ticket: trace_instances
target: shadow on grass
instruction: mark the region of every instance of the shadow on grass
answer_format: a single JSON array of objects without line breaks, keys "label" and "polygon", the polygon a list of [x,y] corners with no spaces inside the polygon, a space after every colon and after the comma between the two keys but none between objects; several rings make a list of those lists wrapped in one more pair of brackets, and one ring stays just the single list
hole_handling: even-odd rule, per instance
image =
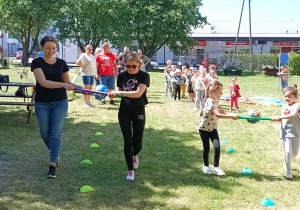
[{"label": "shadow on grass", "polygon": [[[135,182],[126,182],[127,169],[123,153],[123,140],[118,123],[107,123],[107,127],[100,127],[98,123],[87,122],[78,122],[70,116],[66,120],[61,156],[61,163],[57,170],[57,178],[53,180],[46,179],[48,152],[40,137],[35,116],[33,116],[32,122],[26,126],[23,122],[26,112],[19,110],[5,110],[0,108],[1,118],[0,129],[0,162],[1,166],[0,175],[0,209],[21,208],[28,209],[32,208],[47,209],[61,208],[72,209],[80,209],[105,208],[109,209],[132,208],[138,209],[147,208],[168,208],[168,199],[181,198],[179,194],[174,193],[174,189],[186,187],[202,187],[209,188],[231,194],[232,188],[241,185],[237,182],[227,182],[226,177],[222,178],[215,176],[207,176],[202,173],[202,151],[188,143],[196,142],[200,144],[200,139],[192,132],[183,133],[168,129],[158,130],[151,128],[145,129],[143,144],[143,149],[140,154],[140,168],[136,171]],[[83,194],[78,189],[84,185],[89,185],[95,188],[95,192]],[[251,177],[259,181],[269,177],[260,174],[256,174]],[[80,163],[84,158],[92,161],[94,165],[81,165]],[[227,176],[240,177],[236,172],[228,172]],[[100,148],[89,148],[92,143],[100,144]],[[97,131],[103,132],[104,136],[94,136]],[[153,201],[152,197],[160,197]]]}]

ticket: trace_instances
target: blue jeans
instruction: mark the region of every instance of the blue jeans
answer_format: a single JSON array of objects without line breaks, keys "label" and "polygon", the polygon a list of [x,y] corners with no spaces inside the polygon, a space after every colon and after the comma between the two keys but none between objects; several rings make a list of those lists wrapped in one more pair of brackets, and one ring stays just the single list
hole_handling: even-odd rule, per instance
[{"label": "blue jeans", "polygon": [[50,162],[56,162],[59,156],[62,134],[64,123],[68,108],[68,99],[60,101],[52,102],[35,102],[35,110],[36,114],[39,124],[41,136],[46,145],[50,151]]},{"label": "blue jeans", "polygon": [[282,89],[286,88],[288,85],[288,84],[287,80],[281,80],[281,85]]},{"label": "blue jeans", "polygon": [[94,76],[82,76],[83,84],[86,85],[94,85]]},{"label": "blue jeans", "polygon": [[114,75],[100,75],[100,80],[102,85],[104,85],[109,89],[115,89],[115,79]]}]

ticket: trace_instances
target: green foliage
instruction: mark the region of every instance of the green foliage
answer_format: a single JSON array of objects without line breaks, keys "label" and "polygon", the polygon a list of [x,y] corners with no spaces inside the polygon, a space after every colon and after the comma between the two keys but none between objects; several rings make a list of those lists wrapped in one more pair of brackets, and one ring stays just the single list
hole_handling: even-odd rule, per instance
[{"label": "green foliage", "polygon": [[109,7],[113,4],[111,0],[66,0],[66,1],[63,7],[64,13],[61,18],[61,19],[56,22],[55,27],[59,32],[58,39],[62,41],[69,39],[74,43],[78,44],[82,51],[84,51],[84,47],[88,44],[92,45],[94,49],[99,45],[101,40],[108,40],[112,35],[115,32],[121,27],[115,24],[114,15],[115,11],[114,11]]},{"label": "green foliage", "polygon": [[27,64],[29,55],[33,52],[28,52],[29,44],[31,39],[35,40],[33,46],[38,42],[38,37],[42,31],[47,29],[52,21],[55,19],[60,12],[60,7],[59,7],[63,0],[49,0],[45,1],[37,0],[0,0],[0,24],[2,29],[11,34],[22,43],[23,47],[23,57],[22,64],[25,65]]},{"label": "green foliage", "polygon": [[130,0],[123,0],[121,1],[117,1],[115,5],[118,23],[116,24],[119,28],[119,33],[115,33],[111,40],[119,46],[127,42],[137,40],[138,42],[139,48],[143,50],[144,54],[150,57],[165,44],[169,46],[175,51],[179,49],[178,42],[179,40],[181,44],[181,50],[189,47],[196,42],[189,37],[193,27],[199,27],[206,23],[206,17],[202,17],[198,10],[201,5],[201,0],[187,0],[183,1],[177,0],[142,0],[138,1]]},{"label": "green foliage", "polygon": [[262,68],[262,66],[277,66],[277,55],[273,54],[238,54],[236,55],[237,63],[239,63],[239,68],[247,72],[261,72]]},{"label": "green foliage", "polygon": [[293,53],[289,53],[289,64],[288,69],[290,73],[294,75],[298,75],[299,77],[300,73],[300,54]]}]

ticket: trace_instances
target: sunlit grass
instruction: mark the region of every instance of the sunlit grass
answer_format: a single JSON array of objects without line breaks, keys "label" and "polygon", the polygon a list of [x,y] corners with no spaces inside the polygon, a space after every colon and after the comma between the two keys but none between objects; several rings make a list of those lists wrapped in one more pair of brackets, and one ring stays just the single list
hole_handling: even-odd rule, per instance
[{"label": "sunlit grass", "polygon": [[[220,140],[228,140],[229,144],[221,145],[221,157],[220,166],[226,173],[226,177],[208,176],[203,174],[202,144],[197,128],[200,117],[186,98],[178,102],[164,95],[164,79],[161,71],[150,72],[151,82],[148,92],[149,104],[146,108],[146,124],[143,142],[143,149],[140,155],[140,167],[136,172],[136,179],[133,183],[125,180],[127,169],[123,153],[123,141],[117,117],[119,98],[116,105],[102,105],[92,100],[96,107],[92,109],[83,108],[83,95],[69,93],[69,111],[65,126],[60,165],[57,170],[57,179],[48,181],[45,177],[48,161],[48,153],[39,135],[36,118],[34,113],[29,124],[26,124],[27,111],[24,107],[0,106],[0,205],[0,209],[258,209],[263,208],[260,204],[261,199],[268,198],[274,201],[277,209],[297,209],[300,205],[298,196],[300,175],[299,158],[293,162],[294,181],[287,181],[284,177],[282,143],[280,139],[280,127],[278,123],[263,120],[253,125],[245,120],[234,121],[230,120],[219,120]],[[256,76],[239,76],[238,80],[242,95],[282,98],[278,90],[278,78],[258,75]],[[251,109],[258,109],[264,117],[279,115],[280,111],[279,107],[240,104],[239,114],[244,115]],[[21,81],[17,72],[23,69],[19,67],[14,67],[8,70],[0,70],[0,74],[9,74],[11,82],[35,82],[32,73]],[[219,76],[224,85],[224,94],[229,95],[230,77]],[[78,189],[84,185],[89,185],[95,188],[95,192],[83,194]],[[243,175],[239,172],[246,167],[253,171],[254,175]],[[225,112],[230,110],[229,102],[220,102]],[[90,159],[94,165],[80,165],[83,159]],[[291,77],[290,83],[300,83],[300,77]],[[100,148],[89,148],[92,143],[100,144]],[[232,154],[226,153],[231,147],[237,151]],[[94,136],[97,131],[103,132],[104,136]],[[16,90],[10,87],[9,91],[12,95]],[[108,127],[101,127],[99,123],[106,123]],[[74,78],[74,71],[70,71],[70,77]],[[75,81],[81,86],[81,78]],[[211,163],[213,159],[213,149],[210,158]]]}]

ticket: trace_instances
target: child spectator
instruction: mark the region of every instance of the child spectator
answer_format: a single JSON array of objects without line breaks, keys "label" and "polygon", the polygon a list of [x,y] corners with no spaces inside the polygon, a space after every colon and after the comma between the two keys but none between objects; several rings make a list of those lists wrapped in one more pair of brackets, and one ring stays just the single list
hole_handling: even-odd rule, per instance
[{"label": "child spectator", "polygon": [[281,88],[283,92],[283,89],[287,87],[288,85],[287,79],[288,73],[289,72],[287,72],[285,67],[281,67],[281,71],[276,74],[280,77],[281,83]]},{"label": "child spectator", "polygon": [[239,110],[238,103],[238,98],[241,97],[240,92],[240,88],[238,84],[237,83],[237,78],[236,76],[232,76],[232,83],[230,87],[230,91],[231,107],[231,112],[233,109],[232,110],[233,106],[233,103],[235,103],[235,106],[237,110]]},{"label": "child spectator", "polygon": [[164,74],[165,76],[165,96],[168,96],[169,93],[171,96],[172,91],[171,84],[172,77],[171,76],[170,71],[171,70],[167,69]]},{"label": "child spectator", "polygon": [[[206,174],[210,174],[214,173],[220,176],[225,175],[225,174],[221,168],[219,168],[220,152],[220,145],[219,138],[217,130],[218,122],[218,118],[238,120],[237,116],[232,114],[220,113],[220,112],[216,105],[216,100],[218,100],[222,94],[223,86],[221,82],[217,80],[212,80],[208,85],[206,92],[206,99],[202,114],[201,119],[199,125],[199,132],[203,145],[203,157],[204,161],[203,172]],[[213,145],[214,151],[214,167],[213,171],[210,170],[209,165],[209,156],[210,146],[209,139],[211,139]]]},{"label": "child spectator", "polygon": [[184,64],[182,67],[181,77],[182,75],[182,83],[181,87],[182,97],[185,97],[186,89],[187,86],[186,81],[187,81],[186,76],[186,72],[187,68]]},{"label": "child spectator", "polygon": [[180,100],[181,96],[180,98],[180,94],[181,80],[182,80],[181,75],[181,70],[179,69],[178,68],[175,72],[175,74],[173,78],[174,84],[174,100],[176,100],[178,94],[178,100]]},{"label": "child spectator", "polygon": [[193,69],[193,67],[190,67],[188,72],[187,73],[187,93],[189,93],[189,102],[193,102],[194,104],[194,98],[195,96],[192,84],[192,78],[194,74]]},{"label": "child spectator", "polygon": [[293,179],[291,163],[292,158],[296,157],[299,151],[300,139],[300,123],[299,104],[296,102],[298,98],[298,94],[297,85],[293,85],[288,87],[284,90],[286,105],[283,106],[281,116],[275,117],[271,120],[276,121],[281,121],[281,128],[282,132],[281,137],[283,141],[285,155],[286,175],[286,179]]},{"label": "child spectator", "polygon": [[209,82],[210,84],[210,81],[214,80],[218,80],[217,74],[215,70],[211,69],[210,68],[207,79],[206,80],[207,85]]},{"label": "child spectator", "polygon": [[171,83],[172,92],[171,96],[174,97],[175,91],[175,82],[174,78],[176,70],[177,70],[176,65],[171,65],[171,69],[170,73],[172,78]]},{"label": "child spectator", "polygon": [[200,71],[195,71],[195,73],[192,79],[193,85],[193,89],[195,93],[195,110],[202,109],[203,107],[201,102],[205,101],[204,100],[204,96],[205,86],[202,80],[203,71],[199,72]]}]

